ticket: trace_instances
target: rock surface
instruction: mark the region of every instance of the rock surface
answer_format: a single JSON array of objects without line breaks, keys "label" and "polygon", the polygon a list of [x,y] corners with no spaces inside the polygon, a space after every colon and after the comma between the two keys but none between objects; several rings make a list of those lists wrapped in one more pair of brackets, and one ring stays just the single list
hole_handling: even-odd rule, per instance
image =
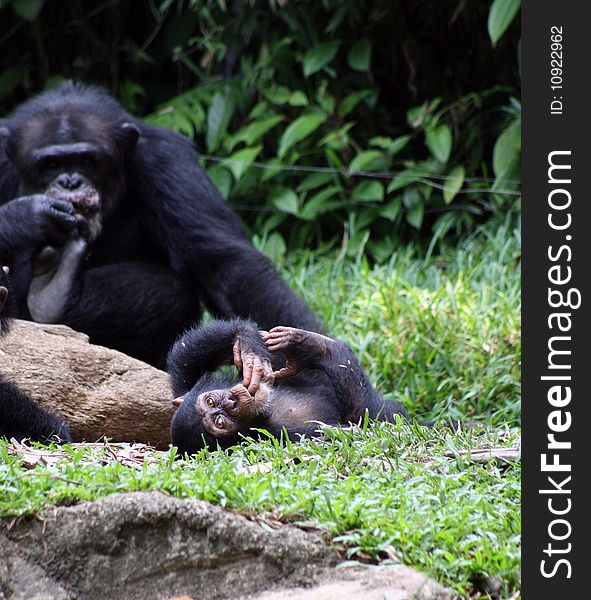
[{"label": "rock surface", "polygon": [[169,429],[172,416],[171,393],[167,374],[122,353],[89,343],[87,336],[62,325],[44,325],[15,319],[10,333],[3,340],[0,359],[0,374],[30,394],[39,404],[61,416],[68,424],[75,441],[94,441],[104,435],[116,441],[135,441],[163,448],[170,443]]},{"label": "rock surface", "polygon": [[438,584],[404,566],[336,568],[340,558],[336,549],[325,544],[318,535],[287,526],[270,527],[200,501],[176,499],[157,492],[142,492],[130,494],[116,494],[99,501],[49,509],[31,519],[0,519],[0,599],[64,600],[118,598],[145,600],[179,597],[187,599],[257,598],[261,600],[388,598],[392,600],[448,600],[454,597]]}]

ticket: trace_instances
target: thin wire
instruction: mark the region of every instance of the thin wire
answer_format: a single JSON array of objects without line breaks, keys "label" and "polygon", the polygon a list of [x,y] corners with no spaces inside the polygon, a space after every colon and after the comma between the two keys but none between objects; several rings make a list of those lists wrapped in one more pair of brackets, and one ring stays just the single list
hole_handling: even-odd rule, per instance
[{"label": "thin wire", "polygon": [[[486,193],[505,194],[503,195],[521,196],[521,192],[514,190],[499,189],[489,188],[470,188],[466,189],[459,189],[456,194]],[[421,178],[418,181],[430,187],[444,191],[448,189],[446,186],[436,183],[426,179]]]},{"label": "thin wire", "polygon": [[[268,170],[301,172],[339,174],[349,177],[361,177],[381,179],[393,179],[398,176],[403,176],[407,175],[409,179],[419,178],[419,181],[426,178],[436,179],[445,181],[454,180],[457,178],[439,174],[415,171],[408,173],[405,171],[390,171],[386,172],[372,171],[352,171],[348,169],[338,169],[330,167],[322,167],[293,165],[289,166],[283,165],[275,165],[254,161],[249,166]],[[241,163],[240,159],[235,159],[210,155],[202,155],[199,157],[206,161],[215,162]],[[488,183],[497,181],[493,178],[472,178],[466,177],[463,181],[468,182]],[[463,193],[473,193],[479,191],[499,193],[509,193],[506,191],[487,189],[476,189],[474,190],[469,190]],[[521,180],[503,180],[498,183],[512,185],[521,185]],[[509,192],[515,195],[515,190]],[[461,189],[458,193],[462,193]]]}]

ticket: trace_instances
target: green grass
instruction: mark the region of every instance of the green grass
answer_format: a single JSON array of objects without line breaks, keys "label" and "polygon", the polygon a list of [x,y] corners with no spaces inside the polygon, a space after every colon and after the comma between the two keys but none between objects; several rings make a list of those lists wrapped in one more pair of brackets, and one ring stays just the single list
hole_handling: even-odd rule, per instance
[{"label": "green grass", "polygon": [[330,428],[322,440],[283,445],[275,441],[247,442],[230,454],[204,451],[189,461],[174,459],[174,451],[155,453],[137,469],[122,465],[108,449],[64,446],[66,460],[26,468],[21,457],[8,453],[9,444],[0,440],[0,516],[28,515],[47,506],[96,499],[113,493],[140,490],[159,490],[176,496],[206,500],[242,512],[316,528],[341,545],[349,557],[364,560],[400,559],[454,588],[462,597],[487,590],[486,581],[500,585],[500,597],[510,597],[519,587],[520,517],[520,463],[498,460],[481,464],[459,453],[463,450],[517,445],[520,384],[520,284],[518,239],[504,228],[493,235],[479,237],[449,255],[425,262],[403,251],[386,266],[371,268],[362,261],[311,260],[309,256],[292,257],[286,269],[288,278],[326,320],[333,335],[350,341],[377,387],[389,397],[404,402],[412,413],[427,418],[447,415],[496,426],[483,433],[469,430],[456,434],[444,429],[428,430],[417,425],[379,423],[348,429]]},{"label": "green grass", "polygon": [[387,266],[371,268],[362,260],[355,262],[315,261],[304,256],[291,264],[288,275],[293,285],[323,317],[332,335],[346,340],[355,350],[372,381],[385,396],[404,403],[412,414],[435,418],[442,416],[473,419],[494,424],[520,424],[520,251],[519,238],[508,228],[501,226],[494,235],[486,232],[448,255],[425,261],[415,258],[410,250],[395,254]]},{"label": "green grass", "polygon": [[[397,558],[429,574],[465,595],[478,588],[489,576],[501,580],[506,598],[517,585],[519,562],[519,506],[520,498],[519,465],[508,462],[475,463],[458,454],[458,450],[515,444],[516,433],[496,431],[480,434],[469,432],[454,434],[445,430],[429,430],[404,423],[396,425],[380,423],[367,428],[329,429],[326,439],[282,446],[272,440],[246,443],[230,454],[204,451],[190,461],[174,460],[174,451],[160,453],[152,465],[146,461],[139,470],[121,465],[107,449],[65,447],[66,458],[54,465],[38,465],[29,471],[22,467],[21,458],[8,454],[6,442],[0,442],[0,515],[7,516],[36,512],[45,506],[97,499],[119,491],[158,490],[180,497],[202,499],[242,512],[313,527],[325,532],[328,539],[341,543],[351,559]],[[249,465],[262,465],[262,471],[249,469]]]}]

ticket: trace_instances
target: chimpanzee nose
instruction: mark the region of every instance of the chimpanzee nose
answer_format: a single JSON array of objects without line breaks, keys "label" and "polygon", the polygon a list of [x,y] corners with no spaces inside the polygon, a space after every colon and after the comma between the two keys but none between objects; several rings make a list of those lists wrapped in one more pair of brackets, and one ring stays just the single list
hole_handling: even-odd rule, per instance
[{"label": "chimpanzee nose", "polygon": [[239,405],[239,400],[236,398],[231,396],[223,399],[222,404],[223,409],[227,411],[228,412],[236,411]]},{"label": "chimpanzee nose", "polygon": [[61,187],[66,190],[75,190],[82,186],[83,181],[81,176],[75,173],[73,174],[61,174],[57,179],[57,184]]}]

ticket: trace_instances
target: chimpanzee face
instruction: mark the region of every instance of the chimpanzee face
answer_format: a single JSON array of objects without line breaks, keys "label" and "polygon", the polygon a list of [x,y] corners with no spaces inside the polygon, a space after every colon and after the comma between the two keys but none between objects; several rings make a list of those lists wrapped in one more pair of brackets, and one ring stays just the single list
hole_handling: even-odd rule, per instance
[{"label": "chimpanzee face", "polygon": [[72,204],[76,212],[87,219],[91,240],[99,235],[102,227],[102,219],[110,210],[124,190],[124,162],[127,155],[134,147],[139,135],[139,129],[133,123],[123,123],[115,127],[99,120],[96,116],[70,111],[43,114],[28,122],[25,127],[17,131],[10,131],[4,127],[1,132],[7,155],[16,167],[21,183],[20,195],[44,194]]},{"label": "chimpanzee face", "polygon": [[236,438],[239,431],[244,430],[253,418],[264,413],[268,407],[268,403],[270,399],[270,390],[265,384],[261,385],[253,398],[244,386],[238,384],[229,389],[211,390],[201,393],[195,401],[195,408],[197,416],[201,419],[201,424],[205,431],[216,438]]}]

